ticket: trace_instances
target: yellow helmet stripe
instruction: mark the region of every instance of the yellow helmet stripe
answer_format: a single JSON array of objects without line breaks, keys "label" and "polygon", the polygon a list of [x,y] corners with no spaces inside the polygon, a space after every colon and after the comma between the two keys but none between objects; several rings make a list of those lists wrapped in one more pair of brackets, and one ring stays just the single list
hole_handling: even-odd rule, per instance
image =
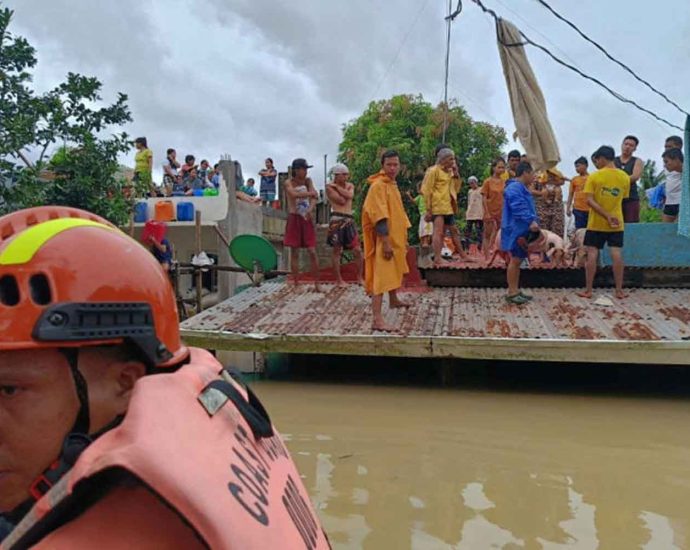
[{"label": "yellow helmet stripe", "polygon": [[59,218],[61,219],[50,220],[33,226],[23,231],[11,241],[8,245],[0,254],[0,265],[17,265],[24,264],[30,261],[39,249],[49,240],[61,233],[67,230],[78,227],[95,227],[115,231],[117,230],[109,226],[91,220],[76,218]]}]

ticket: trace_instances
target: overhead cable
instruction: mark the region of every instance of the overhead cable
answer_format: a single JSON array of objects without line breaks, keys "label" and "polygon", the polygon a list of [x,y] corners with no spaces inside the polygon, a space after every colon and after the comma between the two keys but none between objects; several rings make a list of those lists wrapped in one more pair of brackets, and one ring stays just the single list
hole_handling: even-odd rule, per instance
[{"label": "overhead cable", "polygon": [[[526,45],[530,45],[541,50],[558,63],[574,72],[580,76],[595,83],[621,102],[631,105],[654,118],[658,121],[683,132],[683,128],[674,124],[650,110],[640,105],[636,102],[615,91],[595,77],[586,74],[576,67],[566,62],[559,58],[544,46],[533,41],[518,29],[523,41],[518,43],[504,43],[499,36],[499,40],[504,47],[522,47]],[[484,6],[482,0],[471,0],[481,8],[483,12],[492,16],[497,25],[502,18],[493,10]]]},{"label": "overhead cable", "polygon": [[397,61],[401,52],[410,36],[414,28],[419,20],[422,13],[425,9],[429,1],[430,0],[425,0],[416,14],[408,30],[404,36],[394,57],[379,81],[377,87],[372,95],[375,97],[390,71]]},{"label": "overhead cable", "polygon": [[685,115],[690,116],[690,114],[681,107],[664,93],[660,91],[647,81],[636,74],[635,71],[622,62],[610,55],[606,49],[579,29],[576,25],[560,14],[554,9],[544,0],[535,0],[548,10],[557,18],[569,26],[574,30],[585,40],[594,46],[604,54],[607,58],[615,63],[652,91]]}]

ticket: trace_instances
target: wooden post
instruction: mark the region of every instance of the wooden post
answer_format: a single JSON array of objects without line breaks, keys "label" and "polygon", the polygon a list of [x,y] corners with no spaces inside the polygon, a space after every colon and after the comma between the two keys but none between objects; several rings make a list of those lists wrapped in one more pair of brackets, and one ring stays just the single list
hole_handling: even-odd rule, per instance
[{"label": "wooden post", "polygon": [[[196,294],[197,314],[202,311],[202,269],[197,265],[195,269],[196,287]],[[195,209],[195,253],[197,258],[202,249],[201,246],[201,211]]]},{"label": "wooden post", "polygon": [[[222,176],[224,184],[228,191],[228,211],[226,219],[218,222],[218,228],[219,232],[226,236],[229,242],[238,234],[236,188],[235,182],[236,178],[236,168],[229,155],[220,161],[219,166]],[[218,287],[219,299],[222,301],[227,299],[233,295],[235,290],[237,276],[228,272],[227,274],[219,274],[218,279]],[[227,245],[223,241],[223,245],[218,247],[219,252],[218,257],[220,265],[231,265],[232,263]]]}]

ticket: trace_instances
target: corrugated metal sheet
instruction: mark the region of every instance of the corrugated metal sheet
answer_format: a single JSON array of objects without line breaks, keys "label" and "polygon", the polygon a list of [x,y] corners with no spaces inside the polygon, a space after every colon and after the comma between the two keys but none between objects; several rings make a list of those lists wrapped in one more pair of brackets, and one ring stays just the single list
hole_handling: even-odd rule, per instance
[{"label": "corrugated metal sheet", "polygon": [[[534,289],[534,302],[522,307],[507,304],[504,300],[505,290],[485,288],[434,288],[403,294],[413,305],[408,309],[385,311],[387,320],[400,328],[402,337],[457,338],[542,339],[571,341],[589,340],[679,342],[690,340],[690,290],[662,289],[632,289],[628,299],[620,301],[611,298],[612,306],[601,306],[576,296],[573,290],[559,289]],[[239,335],[272,336],[306,335],[329,337],[361,335],[372,335],[370,301],[360,286],[350,285],[343,287],[324,285],[325,293],[315,293],[311,285],[303,285],[296,288],[272,282],[249,290],[200,314],[182,324],[183,332],[189,336],[196,332]],[[610,297],[610,292],[601,290],[596,294]]]}]

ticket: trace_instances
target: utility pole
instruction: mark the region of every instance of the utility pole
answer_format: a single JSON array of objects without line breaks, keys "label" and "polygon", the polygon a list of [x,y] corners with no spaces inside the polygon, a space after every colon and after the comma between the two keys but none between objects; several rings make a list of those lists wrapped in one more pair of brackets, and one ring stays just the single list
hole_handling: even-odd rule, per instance
[{"label": "utility pole", "polygon": [[459,0],[455,11],[453,11],[452,6],[453,0],[448,0],[448,14],[446,18],[447,26],[447,40],[446,49],[445,70],[444,93],[444,106],[443,133],[442,142],[445,143],[448,126],[449,109],[448,108],[448,94],[449,72],[450,60],[451,32],[452,24],[456,17],[461,14],[463,7],[462,0]]},{"label": "utility pole", "polygon": [[328,154],[324,154],[324,190],[327,183],[327,160]]},{"label": "utility pole", "polygon": [[444,113],[443,124],[442,143],[445,143],[448,124],[448,93],[449,71],[450,53],[451,35],[452,17],[451,19],[452,7],[452,0],[448,0],[448,14],[446,19],[447,27],[447,40],[446,49],[445,70],[444,93]]}]

